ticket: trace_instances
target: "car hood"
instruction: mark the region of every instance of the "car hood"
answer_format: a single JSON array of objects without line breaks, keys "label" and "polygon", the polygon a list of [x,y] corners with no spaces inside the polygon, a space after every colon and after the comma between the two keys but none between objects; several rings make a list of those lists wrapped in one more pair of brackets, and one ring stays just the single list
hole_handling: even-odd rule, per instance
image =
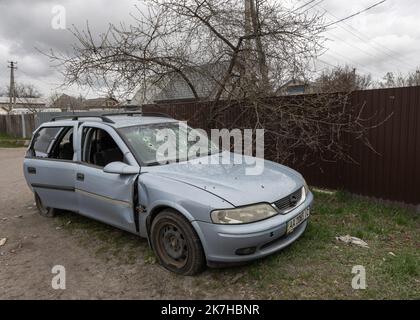
[{"label": "car hood", "polygon": [[[300,174],[290,168],[268,161],[260,160],[264,162],[264,168],[260,175],[247,175],[246,169],[254,166],[245,164],[256,160],[255,158],[239,156],[243,160],[241,164],[233,164],[233,153],[223,153],[179,163],[143,168],[142,173],[154,174],[185,183],[196,187],[218,196],[235,206],[241,206],[256,203],[267,202],[272,203],[288,195],[304,185],[304,181]],[[228,157],[232,164],[221,164],[218,160],[222,157]],[[217,160],[218,164],[214,164]]]}]

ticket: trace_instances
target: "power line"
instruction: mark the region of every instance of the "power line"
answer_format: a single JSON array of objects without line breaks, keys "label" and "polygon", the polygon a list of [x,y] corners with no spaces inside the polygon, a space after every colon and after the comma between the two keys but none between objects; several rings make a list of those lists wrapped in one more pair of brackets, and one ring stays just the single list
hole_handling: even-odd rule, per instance
[{"label": "power line", "polygon": [[359,47],[354,44],[348,42],[335,36],[330,34],[330,37],[334,38],[334,40],[339,41],[343,43],[360,51],[372,57],[376,58],[377,57],[373,54]]},{"label": "power line", "polygon": [[344,55],[334,50],[330,49],[329,51],[330,51],[336,55],[341,57],[345,60],[349,62],[350,62],[350,64],[354,66],[358,66],[358,68],[363,70],[368,73],[376,73],[376,70],[372,69],[369,67],[367,67],[356,61],[347,57]]},{"label": "power line", "polygon": [[[339,24],[339,23],[349,19],[374,8],[375,7],[385,2],[387,0],[383,0],[376,3],[358,12],[346,17],[341,19],[329,12],[324,8],[320,6],[320,3],[324,1],[325,0],[320,0],[319,2],[315,3],[309,8],[305,9],[302,13],[306,12],[307,11],[316,6],[318,6],[331,16],[339,20],[332,22],[325,27],[328,27],[337,24],[346,31],[352,33],[366,44],[366,40],[360,37],[349,30],[348,30]],[[343,42],[345,42],[344,43],[357,49],[373,57],[375,57],[373,54],[366,51],[354,45],[350,44],[345,41],[341,39],[339,40]],[[310,4],[311,3],[315,2],[316,1],[311,1],[306,3],[302,6],[294,10],[293,12]],[[385,52],[379,51],[389,56],[394,59],[395,58],[391,56]],[[396,59],[402,61],[402,64],[403,63],[408,66],[408,64],[403,61],[399,59]],[[377,50],[379,49],[373,48]]]},{"label": "power line", "polygon": [[318,0],[312,0],[299,7],[293,10],[292,12],[295,12],[307,6],[316,1]]},{"label": "power line", "polygon": [[325,28],[327,28],[331,26],[347,20],[352,18],[365,12],[372,9],[377,6],[378,6],[383,3],[387,1],[388,0],[383,0],[379,2],[378,2],[373,5],[362,10],[358,12],[341,19],[340,19],[325,26]]},{"label": "power line", "polygon": [[[291,11],[291,13],[294,13],[299,10],[311,4],[312,4],[309,8],[307,8],[304,10],[298,13],[298,15],[304,14],[306,12],[312,9],[316,6],[320,5],[321,3],[325,1],[325,0],[312,0],[301,6]],[[315,2],[314,4],[311,3]],[[315,1],[319,1],[317,2]]]},{"label": "power line", "polygon": [[[354,32],[342,26],[342,22],[347,26],[351,28],[357,32],[361,34],[358,30],[347,24],[345,21],[383,4],[386,0],[380,1],[360,11],[341,19],[324,8],[319,4],[325,0],[322,0],[316,3],[315,4],[315,0],[308,2],[294,10],[291,12],[294,12],[309,5],[313,3],[312,7],[304,9],[300,14],[305,12],[311,9],[316,6],[318,6],[331,16],[337,19],[336,21],[333,21],[326,26],[327,28],[336,24],[341,28],[346,31],[352,34],[364,43],[365,45],[370,46],[375,50],[384,54],[388,56],[394,60],[398,61],[411,69],[413,67],[407,63],[403,60],[397,57],[395,57],[386,52],[375,47],[369,42],[373,42],[378,46],[380,46],[389,51],[393,53],[397,53],[389,49],[372,40],[365,37],[363,38]],[[375,73],[377,72],[337,52],[334,52],[338,55],[342,57],[346,60],[352,61],[352,64],[360,65],[360,69],[364,69],[370,73]],[[362,52],[372,57],[376,58],[376,55],[365,50],[353,44],[351,44],[341,39],[338,39],[342,42],[349,46],[353,47]],[[335,68],[337,67],[327,62],[317,58],[318,61],[331,67]],[[394,64],[395,66],[400,67],[398,65]]]},{"label": "power line", "polygon": [[[363,66],[359,63],[352,60],[337,52],[336,53],[336,54],[342,57],[347,61],[351,61],[350,62],[349,64],[356,65],[358,65],[360,69],[364,69],[365,70],[369,73],[376,73],[376,71],[371,70]],[[318,61],[334,69],[338,67],[334,65],[318,58],[314,58]],[[301,14],[309,10],[323,2],[325,0],[319,0],[321,1],[317,2],[310,7],[299,13],[300,14]],[[315,1],[310,1],[297,9],[302,8],[306,6]],[[330,51],[334,52],[336,51],[334,51],[330,49]],[[356,14],[351,15],[354,16],[358,14]],[[370,9],[366,9],[364,10],[368,10]],[[358,13],[359,14],[362,12]]]},{"label": "power line", "polygon": [[316,60],[335,69],[336,68],[338,67],[334,65],[319,58],[315,58]]},{"label": "power line", "polygon": [[[375,54],[368,51],[354,44],[348,42],[342,39],[338,38],[333,35],[330,34],[330,37],[336,39],[334,40],[339,41],[350,47],[354,48],[359,51],[362,52],[367,55],[371,57],[376,59],[377,57]],[[400,68],[400,66],[392,62],[390,62],[398,68]],[[365,41],[364,43],[367,45],[367,44]]]},{"label": "power line", "polygon": [[[333,69],[335,69],[339,66],[337,65],[333,65],[333,64],[328,62],[324,60],[319,58],[315,58],[316,61],[323,63],[323,64],[328,66]],[[358,63],[353,61],[352,65],[354,66],[355,64],[359,66],[358,67],[359,69],[363,69],[369,73],[373,73],[373,70],[370,70]],[[348,59],[348,58],[340,54],[341,53],[334,52],[335,54],[344,57],[347,61]],[[329,68],[325,68],[323,70],[327,69]]]},{"label": "power line", "polygon": [[310,7],[306,9],[302,12],[300,13],[304,13],[310,10],[316,6],[321,4],[321,3],[325,1],[326,0],[319,0],[319,1],[315,3]]},{"label": "power line", "polygon": [[[413,68],[413,67],[399,57],[393,56],[388,53],[383,51],[383,50],[376,48],[373,44],[395,54],[399,54],[398,53],[378,43],[374,40],[373,39],[369,39],[366,37],[355,28],[350,25],[346,23],[343,24],[345,25],[352,29],[356,31],[357,32],[354,32],[345,27],[341,24],[337,25],[341,28],[354,36],[365,43],[366,45],[370,46],[375,50],[384,54],[393,59],[398,60],[398,61],[411,69]],[[329,15],[333,17],[338,19],[338,17],[320,5],[319,7],[323,10]],[[345,42],[344,40],[340,39],[341,41]]]}]

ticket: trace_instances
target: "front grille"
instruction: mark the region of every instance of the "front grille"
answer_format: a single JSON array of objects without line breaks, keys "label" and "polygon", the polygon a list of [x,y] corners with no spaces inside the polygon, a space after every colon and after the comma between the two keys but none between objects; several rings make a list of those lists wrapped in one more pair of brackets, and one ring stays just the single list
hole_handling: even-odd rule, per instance
[{"label": "front grille", "polygon": [[281,199],[275,202],[274,203],[274,204],[278,209],[281,213],[286,213],[290,211],[296,207],[300,202],[302,198],[302,188],[300,188],[300,189],[284,198]]}]

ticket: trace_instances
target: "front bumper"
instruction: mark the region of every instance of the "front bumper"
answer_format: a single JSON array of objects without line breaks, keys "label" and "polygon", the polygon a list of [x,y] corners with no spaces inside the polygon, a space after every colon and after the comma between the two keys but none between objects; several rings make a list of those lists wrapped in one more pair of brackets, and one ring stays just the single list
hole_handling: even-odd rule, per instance
[{"label": "front bumper", "polygon": [[[288,246],[299,238],[304,232],[308,224],[307,220],[299,226],[290,234],[286,236],[286,228],[287,222],[294,218],[307,208],[312,206],[313,200],[313,194],[309,193],[305,202],[297,208],[285,215],[278,215],[266,220],[249,224],[239,225],[221,225],[198,221],[193,222],[195,228],[200,236],[207,260],[210,265],[221,263],[237,263],[249,261],[264,257],[282,249]],[[236,250],[244,248],[255,248],[255,252],[248,255],[238,255]]]}]

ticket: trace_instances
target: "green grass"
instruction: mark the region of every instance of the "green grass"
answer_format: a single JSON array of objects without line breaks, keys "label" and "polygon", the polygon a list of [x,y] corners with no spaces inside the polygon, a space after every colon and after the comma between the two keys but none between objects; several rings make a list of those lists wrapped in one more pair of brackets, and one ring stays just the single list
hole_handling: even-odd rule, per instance
[{"label": "green grass", "polygon": [[8,139],[12,137],[4,133],[0,133],[0,140],[4,139]]},{"label": "green grass", "polygon": [[[251,282],[257,280],[260,296],[267,298],[361,298],[420,298],[420,255],[419,216],[405,210],[354,198],[342,193],[331,195],[316,193],[316,201],[308,230],[298,242],[280,253],[245,268],[248,275],[246,281]],[[356,265],[362,265],[366,267],[368,289],[357,291],[351,288],[352,267]],[[369,243],[369,249],[352,246],[337,242],[334,237],[349,234],[360,238]]]},{"label": "green grass", "polygon": [[7,135],[3,133],[0,133],[0,148],[16,148],[23,147],[25,143],[25,140],[20,139]]},{"label": "green grass", "polygon": [[[251,298],[282,299],[420,299],[420,215],[410,211],[365,200],[360,200],[340,191],[331,195],[315,192],[315,202],[309,226],[304,235],[291,246],[282,251],[267,258],[241,267],[210,270],[194,279],[194,286],[200,290],[217,293],[225,290],[227,282],[232,290],[239,290]],[[97,248],[97,255],[105,259],[118,258],[123,263],[136,263],[140,258],[146,263],[156,263],[153,253],[148,247],[147,242],[108,226],[77,216],[64,215],[59,220],[65,229],[77,234],[81,242],[86,241]],[[367,290],[352,290],[351,283],[353,276],[352,267],[360,264],[366,268]],[[347,234],[361,238],[368,243],[369,248],[351,246],[337,241],[335,237]],[[240,273],[240,278],[229,284]],[[65,225],[69,218],[73,223]]]}]

